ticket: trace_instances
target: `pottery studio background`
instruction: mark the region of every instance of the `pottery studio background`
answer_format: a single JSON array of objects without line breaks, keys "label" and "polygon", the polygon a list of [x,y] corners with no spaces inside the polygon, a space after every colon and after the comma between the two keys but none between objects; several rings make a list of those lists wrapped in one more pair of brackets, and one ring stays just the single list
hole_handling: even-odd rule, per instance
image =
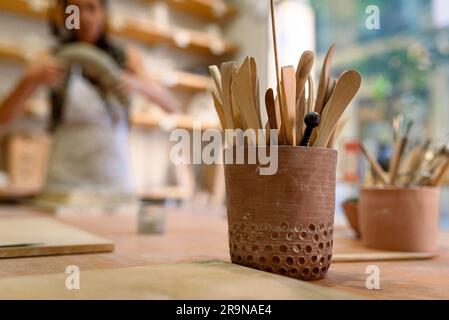
[{"label": "pottery studio background", "polygon": [[[391,122],[394,115],[402,113],[415,122],[411,137],[431,137],[442,142],[449,137],[449,105],[449,2],[444,0],[387,0],[346,0],[342,6],[339,1],[321,0],[282,0],[277,4],[280,61],[282,65],[297,64],[298,56],[305,50],[316,51],[319,67],[329,46],[334,42],[337,47],[331,73],[337,75],[349,67],[357,69],[363,74],[362,90],[346,115],[348,123],[338,140],[339,159],[337,195],[337,220],[346,224],[340,205],[348,198],[357,197],[359,188],[364,178],[364,162],[357,145],[362,140],[377,157],[388,157],[392,133]],[[131,44],[143,51],[148,73],[175,95],[182,105],[181,112],[168,116],[152,104],[138,97],[133,98],[129,151],[132,162],[132,177],[137,195],[142,199],[180,200],[181,205],[203,214],[224,214],[224,184],[221,167],[200,165],[177,167],[170,162],[169,132],[178,127],[191,129],[195,120],[201,120],[204,128],[219,127],[210,92],[212,81],[208,75],[207,66],[232,59],[240,63],[246,55],[254,56],[258,62],[261,88],[274,87],[275,81],[268,2],[256,0],[234,1],[211,0],[203,1],[177,1],[109,0],[109,23],[113,39],[121,44]],[[43,89],[28,102],[25,115],[13,123],[0,127],[0,194],[4,201],[28,199],[39,195],[43,187],[52,137],[47,130],[49,107],[46,93]],[[0,101],[6,97],[22,76],[25,63],[37,52],[44,51],[56,44],[47,24],[47,9],[54,2],[50,0],[0,0]],[[449,188],[443,185],[441,213],[443,228],[449,229]],[[95,200],[84,200],[83,205],[95,207]],[[317,67],[313,77],[319,78]],[[60,207],[71,205],[63,202]]]}]

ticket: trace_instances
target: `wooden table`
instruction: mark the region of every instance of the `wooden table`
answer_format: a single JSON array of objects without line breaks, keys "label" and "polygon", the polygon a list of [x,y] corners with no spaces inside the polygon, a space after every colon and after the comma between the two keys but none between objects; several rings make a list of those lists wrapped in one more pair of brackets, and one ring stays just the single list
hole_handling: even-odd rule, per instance
[{"label": "wooden table", "polygon": [[[27,275],[39,275],[65,272],[67,265],[77,265],[82,270],[92,270],[140,266],[159,263],[184,262],[217,259],[228,261],[227,225],[224,217],[200,214],[177,212],[169,213],[167,223],[167,232],[162,236],[145,236],[137,234],[137,218],[133,215],[63,215],[55,219],[115,241],[116,249],[114,253],[49,257],[24,258],[0,260],[0,278],[8,278]],[[321,286],[339,289],[346,292],[373,299],[449,299],[449,234],[441,233],[440,257],[430,260],[416,261],[357,263],[333,263],[328,276],[324,281],[312,282]],[[344,228],[337,228],[335,233],[334,250],[337,254],[365,250],[352,237],[352,233]],[[367,290],[365,283],[368,276],[365,272],[368,265],[377,265],[381,270],[381,290]],[[0,207],[0,216],[49,216],[32,208],[20,207]]]}]

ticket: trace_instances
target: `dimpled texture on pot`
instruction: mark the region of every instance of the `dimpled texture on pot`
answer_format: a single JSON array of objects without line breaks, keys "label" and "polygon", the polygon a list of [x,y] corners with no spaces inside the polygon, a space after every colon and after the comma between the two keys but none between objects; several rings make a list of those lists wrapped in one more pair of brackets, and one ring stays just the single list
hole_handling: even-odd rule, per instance
[{"label": "dimpled texture on pot", "polygon": [[330,265],[332,257],[336,177],[337,152],[332,149],[293,147],[281,146],[278,150],[278,172],[271,176],[261,176],[258,164],[225,165],[230,252],[232,262],[238,264],[303,280],[315,280],[325,278]]}]

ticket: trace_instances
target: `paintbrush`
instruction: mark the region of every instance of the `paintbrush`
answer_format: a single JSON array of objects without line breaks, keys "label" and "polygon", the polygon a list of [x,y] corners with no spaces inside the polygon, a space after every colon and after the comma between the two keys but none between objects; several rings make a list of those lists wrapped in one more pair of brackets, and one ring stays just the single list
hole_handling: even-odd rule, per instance
[{"label": "paintbrush", "polygon": [[446,155],[445,159],[441,162],[439,167],[437,169],[432,176],[431,181],[431,186],[438,186],[442,184],[445,176],[446,174],[449,170],[449,154],[446,154]]},{"label": "paintbrush", "polygon": [[400,169],[400,174],[401,178],[400,183],[402,185],[410,185],[415,178],[416,174],[419,170],[424,159],[425,154],[431,142],[429,141],[423,144],[421,143],[416,143],[415,145],[408,154],[404,160],[403,164]]},{"label": "paintbrush", "polygon": [[403,156],[408,143],[409,137],[410,132],[413,125],[413,121],[409,121],[406,131],[403,137],[399,139],[399,137],[395,137],[398,141],[397,146],[396,156],[391,164],[390,173],[390,185],[393,186],[396,184],[396,180],[398,175],[398,172]]},{"label": "paintbrush", "polygon": [[372,156],[364,146],[363,144],[360,144],[360,148],[362,152],[366,158],[369,162],[377,177],[381,180],[382,184],[387,185],[388,183],[388,178],[385,172],[381,167],[377,160]]}]

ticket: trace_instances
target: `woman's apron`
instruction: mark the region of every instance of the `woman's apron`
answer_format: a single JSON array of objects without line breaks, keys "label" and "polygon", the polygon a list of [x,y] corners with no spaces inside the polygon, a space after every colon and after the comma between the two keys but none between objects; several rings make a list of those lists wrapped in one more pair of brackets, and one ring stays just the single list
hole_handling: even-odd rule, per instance
[{"label": "woman's apron", "polygon": [[129,159],[128,140],[128,123],[126,110],[112,99],[104,99],[92,83],[83,77],[79,71],[72,70],[67,89],[64,110],[64,119],[58,126],[54,134],[53,143],[46,182],[45,193],[86,193],[92,195],[132,194],[133,188]]}]

